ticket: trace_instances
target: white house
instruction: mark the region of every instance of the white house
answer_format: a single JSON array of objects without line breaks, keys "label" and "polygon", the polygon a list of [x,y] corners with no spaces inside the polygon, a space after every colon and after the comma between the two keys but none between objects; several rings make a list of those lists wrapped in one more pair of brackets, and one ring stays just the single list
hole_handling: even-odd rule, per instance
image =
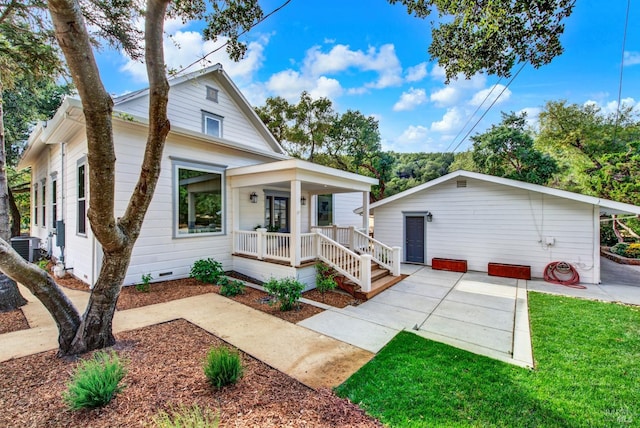
[{"label": "white house", "polygon": [[552,261],[570,262],[577,270],[583,283],[600,283],[600,213],[615,213],[640,214],[640,207],[513,180],[459,170],[372,204],[369,208],[374,217],[374,235],[377,240],[402,248],[404,262],[431,265],[433,258],[467,260],[468,269],[487,272],[488,263],[504,263],[530,266],[532,277],[543,277],[545,267]]},{"label": "white house", "polygon": [[[368,207],[370,187],[378,180],[289,158],[220,65],[171,80],[168,110],[171,127],[163,154],[161,176],[133,253],[124,285],[139,283],[143,274],[151,274],[154,280],[186,278],[194,261],[209,257],[221,262],[225,270],[234,270],[262,280],[272,277],[294,276],[312,286],[314,274],[313,260],[331,258],[323,252],[333,245],[319,235],[330,225],[351,226],[340,230],[344,233],[359,233],[357,229],[368,227],[368,216],[356,216],[350,211],[359,206]],[[83,111],[79,100],[67,98],[52,119],[36,126],[18,168],[31,168],[32,188],[31,235],[40,238],[51,255],[62,262],[73,275],[90,284],[95,283],[101,264],[101,248],[93,234],[86,216],[89,200],[87,149]],[[115,98],[113,123],[116,157],[116,216],[124,211],[139,174],[146,140],[148,93],[146,89]],[[369,256],[341,249],[352,265],[336,267],[366,286],[368,266],[360,261]]]}]

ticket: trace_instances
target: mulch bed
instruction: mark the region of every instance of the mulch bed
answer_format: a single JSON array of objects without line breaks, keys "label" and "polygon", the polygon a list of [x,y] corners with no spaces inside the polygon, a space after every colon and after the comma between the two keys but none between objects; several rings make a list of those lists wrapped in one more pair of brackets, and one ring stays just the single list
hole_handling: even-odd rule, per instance
[{"label": "mulch bed", "polygon": [[356,306],[363,302],[357,299],[345,292],[338,290],[329,291],[323,294],[316,289],[313,289],[303,293],[302,297],[329,305],[334,307],[343,308],[349,305]]},{"label": "mulch bed", "polygon": [[380,423],[369,417],[355,405],[336,396],[329,390],[314,391],[286,375],[243,353],[244,377],[235,385],[214,391],[208,384],[202,370],[202,363],[208,350],[216,346],[229,346],[218,338],[184,320],[179,320],[118,334],[115,348],[122,359],[127,361],[128,373],[124,379],[125,389],[103,408],[73,412],[67,409],[62,399],[62,394],[77,362],[55,357],[55,350],[5,362],[0,364],[0,426],[49,427],[122,427],[150,425],[154,415],[161,411],[169,411],[179,405],[192,406],[211,409],[219,415],[221,426],[248,427],[271,427],[294,426],[317,427],[381,427]]},{"label": "mulch bed", "polygon": [[16,309],[16,310],[0,313],[0,334],[27,329],[30,327],[21,309]]}]

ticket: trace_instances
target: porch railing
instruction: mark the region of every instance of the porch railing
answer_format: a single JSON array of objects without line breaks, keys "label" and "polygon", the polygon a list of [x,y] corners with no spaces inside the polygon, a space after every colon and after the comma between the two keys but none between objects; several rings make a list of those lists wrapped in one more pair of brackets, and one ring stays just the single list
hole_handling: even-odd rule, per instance
[{"label": "porch railing", "polygon": [[[233,252],[237,254],[241,254],[255,257],[259,259],[268,259],[286,261],[291,261],[291,234],[287,233],[271,232],[267,232],[264,230],[259,229],[254,231],[235,230],[233,236]],[[305,233],[301,235],[300,261],[304,262],[316,259],[315,240],[316,233]]]},{"label": "porch railing", "polygon": [[346,247],[351,248],[352,239],[352,232],[356,228],[352,227],[354,226],[348,227],[333,225],[328,226],[313,226],[311,229],[318,232],[327,237],[333,240]]},{"label": "porch railing", "polygon": [[360,255],[350,250],[336,241],[318,232],[316,240],[316,244],[317,258],[333,268],[340,273],[355,283],[359,285],[364,292],[371,291],[371,256],[367,254]]},{"label": "porch railing", "polygon": [[380,266],[388,270],[394,276],[400,276],[400,247],[390,247],[355,229],[352,234],[352,248],[356,253],[367,254],[371,256],[372,260]]}]

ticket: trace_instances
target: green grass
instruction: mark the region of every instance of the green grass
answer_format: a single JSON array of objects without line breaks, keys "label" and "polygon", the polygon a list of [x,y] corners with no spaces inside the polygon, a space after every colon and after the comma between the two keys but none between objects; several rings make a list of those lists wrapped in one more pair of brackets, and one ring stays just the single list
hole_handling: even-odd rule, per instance
[{"label": "green grass", "polygon": [[524,369],[476,355],[405,332],[400,333],[372,360],[336,390],[338,394],[359,404],[370,414],[389,426],[406,427],[464,426],[527,427],[640,427],[640,308],[533,293],[529,293],[529,300],[535,370]]}]

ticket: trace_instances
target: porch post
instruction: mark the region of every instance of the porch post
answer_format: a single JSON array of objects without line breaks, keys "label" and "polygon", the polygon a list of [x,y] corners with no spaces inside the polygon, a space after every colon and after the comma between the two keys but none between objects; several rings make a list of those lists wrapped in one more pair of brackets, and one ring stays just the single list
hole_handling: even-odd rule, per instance
[{"label": "porch post", "polygon": [[369,210],[370,192],[366,191],[368,192],[363,192],[362,211],[362,226],[366,235],[369,236]]},{"label": "porch post", "polygon": [[230,208],[232,213],[231,220],[231,225],[232,231],[240,230],[240,188],[233,188],[232,191],[231,206],[232,207],[227,207],[227,211]]},{"label": "porch post", "polygon": [[292,180],[290,184],[290,189],[292,209],[292,218],[290,224],[291,229],[290,232],[290,260],[291,266],[299,266],[301,258],[301,204],[300,199],[302,195],[301,190],[301,182],[298,180]]}]

